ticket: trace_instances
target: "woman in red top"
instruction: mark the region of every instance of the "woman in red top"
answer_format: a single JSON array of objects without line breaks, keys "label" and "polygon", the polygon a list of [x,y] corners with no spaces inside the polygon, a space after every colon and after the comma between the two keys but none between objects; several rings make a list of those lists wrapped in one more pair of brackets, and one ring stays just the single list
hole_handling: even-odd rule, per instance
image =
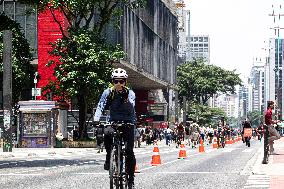
[{"label": "woman in red top", "polygon": [[272,141],[280,139],[280,135],[276,129],[275,129],[273,125],[276,124],[277,124],[278,121],[274,121],[272,118],[272,111],[274,108],[274,102],[272,101],[268,101],[268,106],[267,110],[265,114],[265,124],[267,125],[270,136],[268,139],[269,141],[270,150],[270,154],[277,154],[274,151],[273,144],[274,142]]}]

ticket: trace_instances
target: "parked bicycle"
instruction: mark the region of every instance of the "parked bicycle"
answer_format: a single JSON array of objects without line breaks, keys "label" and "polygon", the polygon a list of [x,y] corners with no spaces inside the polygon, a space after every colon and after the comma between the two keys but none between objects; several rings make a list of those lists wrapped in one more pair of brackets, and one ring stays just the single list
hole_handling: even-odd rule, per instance
[{"label": "parked bicycle", "polygon": [[123,130],[127,127],[132,127],[134,126],[128,123],[127,124],[123,123],[112,123],[111,126],[113,129],[113,143],[111,152],[110,163],[109,175],[110,177],[110,189],[116,188],[117,189],[123,189],[128,188],[128,175],[126,171],[126,148],[127,144],[128,143],[123,140]]}]

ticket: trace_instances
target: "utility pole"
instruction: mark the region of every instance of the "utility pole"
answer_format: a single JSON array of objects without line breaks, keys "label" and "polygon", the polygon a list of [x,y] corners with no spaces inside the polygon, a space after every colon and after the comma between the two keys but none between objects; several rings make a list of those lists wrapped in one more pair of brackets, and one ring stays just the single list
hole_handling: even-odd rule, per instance
[{"label": "utility pole", "polygon": [[[273,11],[271,15],[270,13],[269,16],[273,16],[274,20],[274,24],[276,24],[276,17],[278,17],[278,25],[269,29],[273,29],[275,32],[275,36],[277,36],[277,44],[276,48],[277,58],[277,65],[275,60],[275,68],[273,69],[275,73],[275,77],[276,83],[275,90],[276,94],[275,99],[277,105],[276,110],[277,119],[282,120],[282,93],[281,91],[282,87],[282,83],[280,83],[280,74],[282,77],[282,64],[283,66],[282,59],[283,54],[281,51],[281,56],[280,55],[280,30],[284,28],[281,28],[279,25],[281,17],[282,16],[284,16],[284,14],[281,14],[281,10],[282,8],[280,3],[279,8],[279,13],[277,14],[275,14],[274,8],[273,4],[272,7]],[[280,62],[280,58],[281,58],[281,62]],[[283,80],[283,76],[281,79]],[[280,64],[281,63],[281,66]]]},{"label": "utility pole", "polygon": [[11,125],[12,111],[12,62],[11,64],[12,58],[12,31],[10,30],[4,30],[3,35],[3,111],[4,118],[3,120],[4,124],[3,141],[3,152],[11,152],[12,150],[12,129]]},{"label": "utility pole", "polygon": [[186,112],[187,114],[186,107],[186,96],[183,96],[183,125],[186,126]]}]

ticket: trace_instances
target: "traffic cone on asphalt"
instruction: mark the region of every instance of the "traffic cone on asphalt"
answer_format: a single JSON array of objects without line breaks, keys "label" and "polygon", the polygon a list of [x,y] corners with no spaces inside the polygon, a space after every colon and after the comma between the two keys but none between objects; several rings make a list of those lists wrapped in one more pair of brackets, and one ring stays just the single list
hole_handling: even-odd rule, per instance
[{"label": "traffic cone on asphalt", "polygon": [[138,167],[136,163],[135,168],[135,173],[140,173],[140,169],[139,171]]},{"label": "traffic cone on asphalt", "polygon": [[199,152],[205,152],[202,138],[200,138]]},{"label": "traffic cone on asphalt", "polygon": [[216,137],[214,137],[213,142],[213,148],[218,148],[217,140]]},{"label": "traffic cone on asphalt", "polygon": [[152,166],[156,166],[161,164],[161,161],[159,151],[157,144],[156,143],[153,150],[152,161],[151,162]]},{"label": "traffic cone on asphalt", "polygon": [[186,150],[184,144],[185,143],[181,143],[180,148],[179,155],[178,159],[183,159],[187,158],[186,154]]},{"label": "traffic cone on asphalt", "polygon": [[229,143],[229,144],[233,144],[233,142],[232,138],[230,138]]},{"label": "traffic cone on asphalt", "polygon": [[225,143],[226,145],[230,144],[230,142],[228,138],[226,138],[226,142]]}]

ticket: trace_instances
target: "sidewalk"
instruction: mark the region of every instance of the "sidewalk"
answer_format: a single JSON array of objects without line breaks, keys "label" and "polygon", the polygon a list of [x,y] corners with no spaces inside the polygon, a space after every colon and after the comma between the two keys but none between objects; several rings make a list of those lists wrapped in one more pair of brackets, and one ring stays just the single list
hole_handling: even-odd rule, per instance
[{"label": "sidewalk", "polygon": [[0,149],[0,160],[2,160],[12,158],[21,158],[21,159],[25,158],[42,157],[46,157],[51,156],[49,157],[56,156],[62,156],[79,154],[95,152],[97,152],[97,149],[95,148],[14,148],[13,147],[12,152],[3,152],[3,149]]},{"label": "sidewalk", "polygon": [[279,155],[270,155],[269,158],[269,163],[267,164],[262,164],[263,154],[263,146],[260,154],[258,157],[256,166],[254,167],[253,174],[258,174],[265,175],[269,176],[270,180],[270,183],[269,188],[272,189],[283,189],[284,187],[284,137],[282,137],[282,138],[276,141],[275,140],[274,146],[275,152]]}]

